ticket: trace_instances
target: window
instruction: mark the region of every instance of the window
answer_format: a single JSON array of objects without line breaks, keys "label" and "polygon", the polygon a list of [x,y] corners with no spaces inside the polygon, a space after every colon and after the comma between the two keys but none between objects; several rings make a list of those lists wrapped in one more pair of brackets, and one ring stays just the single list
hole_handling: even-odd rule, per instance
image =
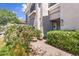
[{"label": "window", "polygon": [[52,29],[55,30],[59,30],[60,28],[60,18],[56,18],[58,19],[52,20]]},{"label": "window", "polygon": [[33,3],[30,9],[30,14],[34,9],[35,11],[35,3]]}]

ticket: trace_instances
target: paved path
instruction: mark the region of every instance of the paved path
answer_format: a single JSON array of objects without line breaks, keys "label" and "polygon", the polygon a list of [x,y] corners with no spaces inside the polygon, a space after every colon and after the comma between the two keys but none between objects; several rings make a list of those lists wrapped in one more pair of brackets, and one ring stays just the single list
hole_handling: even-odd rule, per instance
[{"label": "paved path", "polygon": [[[32,48],[38,50],[41,50],[37,52],[41,53],[42,51],[42,56],[70,56],[72,55],[59,49],[49,45],[45,43],[45,40],[39,41],[39,40],[37,42],[33,42],[30,44],[34,47]],[[36,54],[39,55],[41,56],[41,54]]]}]

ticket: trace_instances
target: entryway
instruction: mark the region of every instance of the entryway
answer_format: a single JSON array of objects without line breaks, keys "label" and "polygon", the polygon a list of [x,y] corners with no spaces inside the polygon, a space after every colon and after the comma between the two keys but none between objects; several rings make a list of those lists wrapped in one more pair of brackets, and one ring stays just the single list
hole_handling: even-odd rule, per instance
[{"label": "entryway", "polygon": [[55,19],[51,21],[52,23],[52,30],[59,30],[60,28],[60,18],[56,18],[58,19]]}]

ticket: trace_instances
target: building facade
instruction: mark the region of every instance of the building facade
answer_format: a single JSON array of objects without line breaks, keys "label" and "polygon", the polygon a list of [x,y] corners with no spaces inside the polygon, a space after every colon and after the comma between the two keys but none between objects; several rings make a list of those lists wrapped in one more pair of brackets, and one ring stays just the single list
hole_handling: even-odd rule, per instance
[{"label": "building facade", "polygon": [[42,35],[46,35],[47,32],[51,30],[78,30],[79,28],[79,23],[78,25],[79,21],[79,3],[30,3],[26,4],[27,6],[26,10],[25,11],[25,12],[27,16],[27,24],[33,26],[39,30],[43,31],[42,32]]}]

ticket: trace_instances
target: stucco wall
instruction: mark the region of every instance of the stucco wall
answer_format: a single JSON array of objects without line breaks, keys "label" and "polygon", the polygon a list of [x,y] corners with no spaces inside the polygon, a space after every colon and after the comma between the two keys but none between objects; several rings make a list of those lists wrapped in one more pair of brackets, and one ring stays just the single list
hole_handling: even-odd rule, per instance
[{"label": "stucco wall", "polygon": [[49,11],[49,14],[50,20],[54,20],[55,19],[60,18],[60,5],[59,4],[57,5],[58,4],[55,5],[49,8],[51,9],[47,10]]},{"label": "stucco wall", "polygon": [[50,20],[54,20],[55,19],[60,18],[60,12],[58,11],[49,15],[50,16]]},{"label": "stucco wall", "polygon": [[42,24],[41,22],[42,26],[41,31],[42,31],[45,36],[46,36],[47,33],[50,29],[51,31],[51,23],[49,19],[48,12],[48,3],[43,3],[41,6],[41,16]]},{"label": "stucco wall", "polygon": [[60,18],[63,19],[63,26],[61,26],[61,29],[64,30],[64,29],[67,30],[65,29],[70,30],[79,29],[79,3],[62,3],[60,9],[61,10],[60,13]]}]

